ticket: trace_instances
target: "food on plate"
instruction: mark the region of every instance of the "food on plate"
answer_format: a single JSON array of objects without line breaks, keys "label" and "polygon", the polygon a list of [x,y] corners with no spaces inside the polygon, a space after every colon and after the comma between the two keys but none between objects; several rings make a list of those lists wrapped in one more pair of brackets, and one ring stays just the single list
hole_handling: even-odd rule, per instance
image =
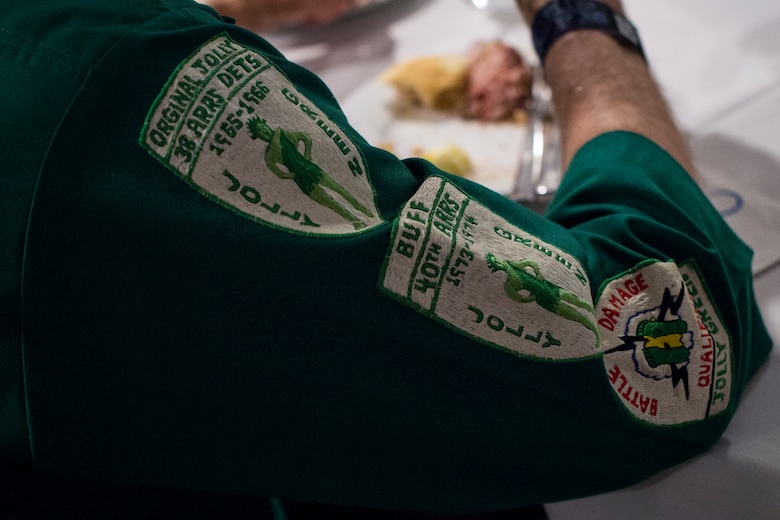
[{"label": "food on plate", "polygon": [[488,121],[497,121],[510,119],[518,112],[524,112],[531,93],[532,71],[517,50],[496,40],[495,42],[477,44],[468,52],[469,66],[469,80],[464,113],[466,118]]},{"label": "food on plate", "polygon": [[473,172],[473,167],[468,155],[461,147],[451,143],[427,150],[421,150],[416,154],[429,161],[442,170],[449,173],[463,177],[466,177]]},{"label": "food on plate", "polygon": [[450,112],[460,111],[463,105],[468,84],[468,75],[469,67],[467,59],[463,56],[451,55],[444,56],[428,56],[417,58],[402,62],[390,68],[381,76],[382,80],[396,88],[401,103],[429,108],[436,110]]},{"label": "food on plate", "polygon": [[[462,177],[467,177],[474,172],[474,168],[470,158],[466,151],[461,147],[453,143],[448,143],[443,145],[427,149],[420,147],[414,147],[411,151],[412,156],[426,159],[443,171]],[[393,154],[399,155],[394,142],[384,142],[378,144],[379,147]]]},{"label": "food on plate", "polygon": [[402,62],[392,67],[382,75],[381,79],[396,88],[401,106],[411,105],[456,115],[468,119],[490,122],[522,120],[531,91],[532,70],[517,50],[500,41],[476,44],[463,55],[444,55],[419,57]]}]

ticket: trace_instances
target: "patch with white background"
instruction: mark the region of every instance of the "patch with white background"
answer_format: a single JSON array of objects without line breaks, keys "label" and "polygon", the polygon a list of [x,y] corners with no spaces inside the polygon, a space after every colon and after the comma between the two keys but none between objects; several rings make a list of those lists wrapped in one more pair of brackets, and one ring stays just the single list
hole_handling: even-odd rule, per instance
[{"label": "patch with white background", "polygon": [[506,352],[547,361],[562,361],[588,358],[598,355],[598,336],[589,281],[580,262],[569,253],[513,225],[469,196],[444,178],[435,176],[427,179],[403,209],[396,223],[393,237],[380,282],[383,291],[407,305],[463,334]]},{"label": "patch with white background", "polygon": [[728,409],[731,395],[733,363],[731,339],[706,286],[693,262],[678,265],[672,262],[649,261],[605,283],[597,301],[596,310],[607,377],[618,398],[628,412],[639,421],[659,426],[671,426],[704,420]]},{"label": "patch with white background", "polygon": [[140,139],[143,147],[181,178],[207,197],[247,218],[296,233],[322,235],[352,234],[382,224],[362,153],[343,131],[298,90],[281,71],[263,55],[234,41],[224,34],[207,42],[181,64],[171,77],[148,114]]}]

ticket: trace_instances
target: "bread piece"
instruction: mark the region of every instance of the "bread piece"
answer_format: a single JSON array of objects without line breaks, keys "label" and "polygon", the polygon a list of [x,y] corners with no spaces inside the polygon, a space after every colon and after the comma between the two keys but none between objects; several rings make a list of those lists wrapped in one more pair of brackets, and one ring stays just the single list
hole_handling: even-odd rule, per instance
[{"label": "bread piece", "polygon": [[394,86],[398,91],[400,96],[413,104],[440,111],[451,112],[461,111],[464,102],[468,86],[468,62],[464,57],[444,55],[421,57],[402,62],[390,68],[381,76],[382,80]]}]

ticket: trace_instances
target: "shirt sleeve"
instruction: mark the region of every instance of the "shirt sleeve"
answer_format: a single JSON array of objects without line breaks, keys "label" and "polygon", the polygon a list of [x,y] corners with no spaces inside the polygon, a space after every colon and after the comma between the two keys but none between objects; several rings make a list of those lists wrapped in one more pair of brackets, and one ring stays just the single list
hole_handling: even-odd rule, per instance
[{"label": "shirt sleeve", "polygon": [[[561,192],[548,210],[548,217],[564,226],[581,242],[597,255],[589,265],[589,272],[602,280],[610,278],[613,272],[647,258],[695,263],[728,330],[735,336],[731,339],[738,345],[752,345],[752,348],[738,348],[735,374],[743,383],[752,376],[768,354],[770,342],[765,332],[753,297],[751,268],[752,250],[733,232],[692,179],[670,155],[646,138],[632,133],[616,132],[601,136],[583,147],[566,176]],[[689,294],[697,302],[695,294]]]},{"label": "shirt sleeve", "polygon": [[[314,75],[287,61],[257,36],[185,10],[162,15],[125,37],[94,67],[61,125],[38,184],[25,257],[25,374],[28,418],[35,462],[44,469],[76,477],[370,507],[459,512],[487,511],[576,497],[630,485],[705,450],[724,430],[745,380],[769,348],[750,293],[749,255],[668,157],[638,136],[619,134],[597,139],[577,156],[547,220],[474,183],[446,175],[421,160],[402,161],[366,143],[351,127],[332,96]],[[145,62],[144,73],[128,78],[127,63]]]}]

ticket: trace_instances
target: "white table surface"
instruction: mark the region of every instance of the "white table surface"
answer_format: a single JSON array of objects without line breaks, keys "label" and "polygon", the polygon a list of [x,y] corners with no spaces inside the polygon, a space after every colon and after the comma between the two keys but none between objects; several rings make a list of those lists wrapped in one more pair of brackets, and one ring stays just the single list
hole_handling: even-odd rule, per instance
[{"label": "white table surface", "polygon": [[[755,287],[760,307],[775,344],[780,343],[780,34],[780,2],[759,0],[623,0],[630,17],[639,28],[650,64],[689,139],[707,192],[737,233],[756,250]],[[780,519],[780,346],[751,384],[735,417],[723,438],[709,452],[630,489],[546,506],[551,519]],[[370,9],[324,27],[290,30],[265,36],[287,56],[319,74],[341,102],[349,105],[350,96],[394,62],[415,56],[466,50],[475,42],[499,38],[518,47],[531,61],[535,60],[528,31],[509,0],[499,0],[495,12],[477,10],[465,0],[388,0]]]}]

